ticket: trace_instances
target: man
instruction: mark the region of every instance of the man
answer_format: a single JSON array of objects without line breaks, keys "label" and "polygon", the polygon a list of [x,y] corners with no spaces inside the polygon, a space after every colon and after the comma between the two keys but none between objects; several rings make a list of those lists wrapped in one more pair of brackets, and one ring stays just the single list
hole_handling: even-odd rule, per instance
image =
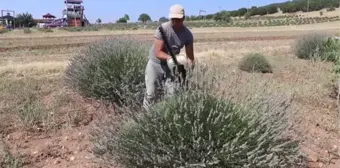
[{"label": "man", "polygon": [[[177,56],[185,45],[185,50],[188,62],[189,66],[190,64],[193,69],[194,63],[193,40],[193,36],[190,30],[183,24],[185,17],[185,13],[184,8],[180,5],[176,4],[171,6],[169,12],[169,17],[170,21],[166,22],[161,25],[164,31],[166,38],[167,39],[163,39],[158,27],[155,34],[153,44],[149,52],[149,60],[146,67],[145,75],[146,89],[146,93],[144,99],[144,107],[147,108],[151,105],[155,103],[160,93],[158,93],[158,88],[166,92],[165,95],[171,95],[174,91],[176,85],[173,81],[174,77],[171,70],[174,65],[172,58],[165,45],[163,40],[167,40],[168,43],[172,50],[172,52]],[[183,64],[186,62],[181,61],[177,61],[181,64]],[[182,58],[177,60],[183,60]]]}]

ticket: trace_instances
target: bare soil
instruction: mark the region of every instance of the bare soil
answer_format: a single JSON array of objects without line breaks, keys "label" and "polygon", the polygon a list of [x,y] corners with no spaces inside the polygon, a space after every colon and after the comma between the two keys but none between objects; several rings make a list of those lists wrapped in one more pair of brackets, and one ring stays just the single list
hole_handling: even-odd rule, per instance
[{"label": "bare soil", "polygon": [[[20,105],[16,100],[26,95],[13,95],[18,93],[10,89],[11,86],[3,85],[4,93],[0,99],[0,134],[15,159],[21,156],[25,167],[36,168],[55,168],[64,167],[75,168],[81,167],[85,168],[100,167],[100,164],[96,163],[91,152],[91,144],[89,140],[89,131],[94,121],[100,121],[104,115],[114,115],[110,113],[103,113],[98,102],[88,100],[64,88],[60,76],[68,59],[81,47],[95,40],[100,39],[108,35],[76,35],[72,38],[67,36],[58,35],[58,37],[34,37],[20,38],[16,36],[11,36],[2,37],[0,44],[0,76],[7,81],[20,80],[30,76],[46,82],[39,83],[40,88],[32,87],[39,91],[39,95],[46,107],[52,107],[47,111],[59,115],[53,123],[57,127],[47,131],[39,129],[28,131],[21,123],[11,108]],[[220,63],[224,71],[237,71],[237,61],[241,59],[244,54],[251,52],[263,52],[275,68],[273,74],[259,74],[256,83],[266,78],[271,80],[276,84],[269,87],[283,90],[296,92],[295,105],[298,111],[298,116],[294,120],[296,124],[296,138],[302,140],[302,148],[308,155],[309,167],[315,167],[336,168],[340,166],[339,149],[340,145],[339,126],[339,108],[337,100],[329,95],[334,91],[330,85],[332,76],[330,72],[332,64],[323,62],[312,62],[295,58],[291,50],[291,44],[303,31],[302,27],[300,31],[283,31],[268,29],[260,30],[256,33],[242,33],[241,29],[223,32],[206,33],[207,29],[197,30],[195,53],[199,59],[209,58],[213,61]],[[333,27],[322,27],[311,29],[305,28],[309,31],[318,30],[331,34],[340,30]],[[140,39],[151,39],[152,32],[136,35]],[[17,67],[8,67],[9,62],[14,62]],[[38,60],[39,64],[31,63]],[[0,158],[6,154],[0,153]],[[58,107],[55,102],[59,102]]]}]

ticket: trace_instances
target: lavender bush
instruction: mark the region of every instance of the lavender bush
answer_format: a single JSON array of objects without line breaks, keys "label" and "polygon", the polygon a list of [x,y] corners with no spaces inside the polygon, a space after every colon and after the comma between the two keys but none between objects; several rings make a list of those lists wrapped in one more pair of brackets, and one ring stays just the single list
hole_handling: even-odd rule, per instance
[{"label": "lavender bush", "polygon": [[254,72],[267,73],[271,73],[273,72],[272,67],[267,59],[260,53],[251,53],[243,57],[239,64],[239,69],[248,72]]},{"label": "lavender bush", "polygon": [[339,41],[334,39],[328,35],[327,34],[317,33],[311,33],[313,34],[308,34],[300,37],[293,45],[293,48],[296,56],[301,59],[311,59],[329,61],[336,62],[337,58],[339,57],[340,47],[340,43]]},{"label": "lavender bush", "polygon": [[122,167],[180,167],[185,168],[212,167],[217,168],[234,167],[300,167],[304,167],[303,155],[299,150],[298,142],[286,137],[286,131],[288,127],[287,119],[291,113],[290,108],[291,99],[283,96],[260,94],[253,95],[244,88],[238,90],[248,92],[244,94],[233,92],[236,85],[228,85],[224,95],[220,90],[222,86],[217,83],[217,78],[208,73],[206,69],[200,73],[192,76],[188,89],[183,90],[172,97],[160,102],[147,111],[136,111],[127,109],[125,113],[133,114],[132,117],[125,117],[124,121],[115,121],[110,119],[97,125],[92,132],[93,152],[106,163],[111,166],[117,164]]},{"label": "lavender bush", "polygon": [[118,105],[122,105],[130,103],[130,101],[141,101],[144,93],[144,74],[149,46],[146,42],[129,38],[114,38],[112,39],[107,39],[92,43],[84,50],[70,60],[70,63],[66,70],[66,75],[65,79],[68,86],[77,91],[82,95],[87,97],[104,100],[115,103]]}]

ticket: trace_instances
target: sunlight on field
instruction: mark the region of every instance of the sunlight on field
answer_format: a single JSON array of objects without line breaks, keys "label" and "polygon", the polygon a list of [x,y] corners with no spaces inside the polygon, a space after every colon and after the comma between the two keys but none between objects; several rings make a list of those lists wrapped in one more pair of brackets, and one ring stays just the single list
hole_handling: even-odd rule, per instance
[{"label": "sunlight on field", "polygon": [[[20,13],[23,8],[3,10],[0,21],[0,167],[13,168],[110,168],[137,167],[182,168],[263,167],[296,168],[339,168],[340,164],[340,39],[340,5],[338,0],[298,0],[273,3],[261,6],[258,2],[233,2],[245,7],[227,10],[229,1],[208,4],[216,7],[205,11],[204,7],[175,5],[153,16],[149,16],[151,6],[142,6],[139,17],[126,8],[123,16],[115,16],[114,10],[110,11],[93,2],[90,11],[83,0],[68,0],[57,2],[65,5],[57,7],[53,2],[44,4],[63,12],[53,17],[55,10],[42,16],[35,15],[46,8],[32,8],[40,0],[31,0],[25,4],[26,13]],[[165,35],[175,35],[170,48],[176,48],[178,39],[184,44],[193,37],[195,62],[194,66],[186,66],[187,85],[177,91],[176,75],[170,65],[172,60],[168,59],[165,64],[148,62],[156,30],[163,23],[171,21]],[[185,31],[168,32],[177,27],[170,18],[172,14],[184,16]],[[13,8],[13,1],[6,1],[3,8]],[[179,53],[185,55],[187,51],[184,46]],[[147,92],[154,89],[154,98]],[[132,5],[122,2],[121,7]],[[171,92],[176,95],[168,97]]]},{"label": "sunlight on field", "polygon": [[[112,107],[103,106],[101,102],[84,97],[66,87],[63,78],[69,60],[93,41],[98,40],[110,35],[126,34],[133,35],[139,34],[140,39],[152,39],[153,30],[119,31],[102,30],[97,32],[70,32],[58,31],[51,33],[34,32],[30,34],[22,34],[14,32],[0,36],[4,41],[0,41],[0,87],[0,132],[4,134],[4,139],[11,150],[26,156],[22,158],[31,166],[44,167],[75,167],[82,165],[94,166],[93,157],[88,151],[91,145],[88,133],[93,121],[108,119],[107,115],[114,115]],[[256,94],[257,89],[274,93],[285,93],[293,96],[293,107],[295,116],[290,120],[294,126],[291,131],[296,132],[291,137],[303,140],[301,147],[313,157],[326,156],[333,146],[338,144],[339,119],[337,100],[329,96],[332,91],[332,80],[335,76],[332,72],[332,63],[327,62],[298,59],[295,55],[292,47],[297,38],[304,33],[318,31],[333,34],[340,30],[339,21],[312,25],[289,26],[258,28],[193,28],[194,37],[198,40],[194,47],[196,59],[200,62],[208,63],[212,68],[218,69],[217,73],[227,76],[223,81],[219,81],[229,87],[229,91],[236,95],[250,93]],[[240,70],[239,65],[241,59],[250,53],[261,53],[272,66],[273,73],[248,73]],[[71,46],[75,43],[83,43],[85,44]],[[183,55],[186,50],[182,50]]]},{"label": "sunlight on field", "polygon": [[0,67],[0,76],[5,77],[23,77],[27,76],[34,77],[32,76],[38,77],[47,76],[60,73],[63,72],[63,71],[67,64],[66,62],[31,62],[29,63],[24,64],[16,63],[17,64],[9,63]]}]

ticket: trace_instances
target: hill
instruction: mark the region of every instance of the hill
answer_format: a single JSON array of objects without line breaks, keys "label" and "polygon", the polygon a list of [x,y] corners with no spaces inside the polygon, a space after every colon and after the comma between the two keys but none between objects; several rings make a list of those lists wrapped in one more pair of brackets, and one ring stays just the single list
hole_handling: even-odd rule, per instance
[{"label": "hill", "polygon": [[[298,14],[299,15],[306,14],[306,12],[314,12],[312,17],[318,14],[320,15],[320,9],[325,13],[329,12],[336,16],[336,12],[339,12],[335,9],[340,7],[340,2],[337,0],[295,0],[291,1],[287,1],[282,3],[274,3],[267,5],[258,7],[253,5],[250,9],[244,7],[237,10],[228,11],[224,10],[213,14],[209,14],[204,16],[187,16],[186,18],[189,20],[200,20],[204,18],[208,20],[218,18],[219,15],[226,13],[232,17],[242,17],[263,16],[271,16],[290,15],[294,15]],[[317,14],[314,13],[317,12]]]}]

